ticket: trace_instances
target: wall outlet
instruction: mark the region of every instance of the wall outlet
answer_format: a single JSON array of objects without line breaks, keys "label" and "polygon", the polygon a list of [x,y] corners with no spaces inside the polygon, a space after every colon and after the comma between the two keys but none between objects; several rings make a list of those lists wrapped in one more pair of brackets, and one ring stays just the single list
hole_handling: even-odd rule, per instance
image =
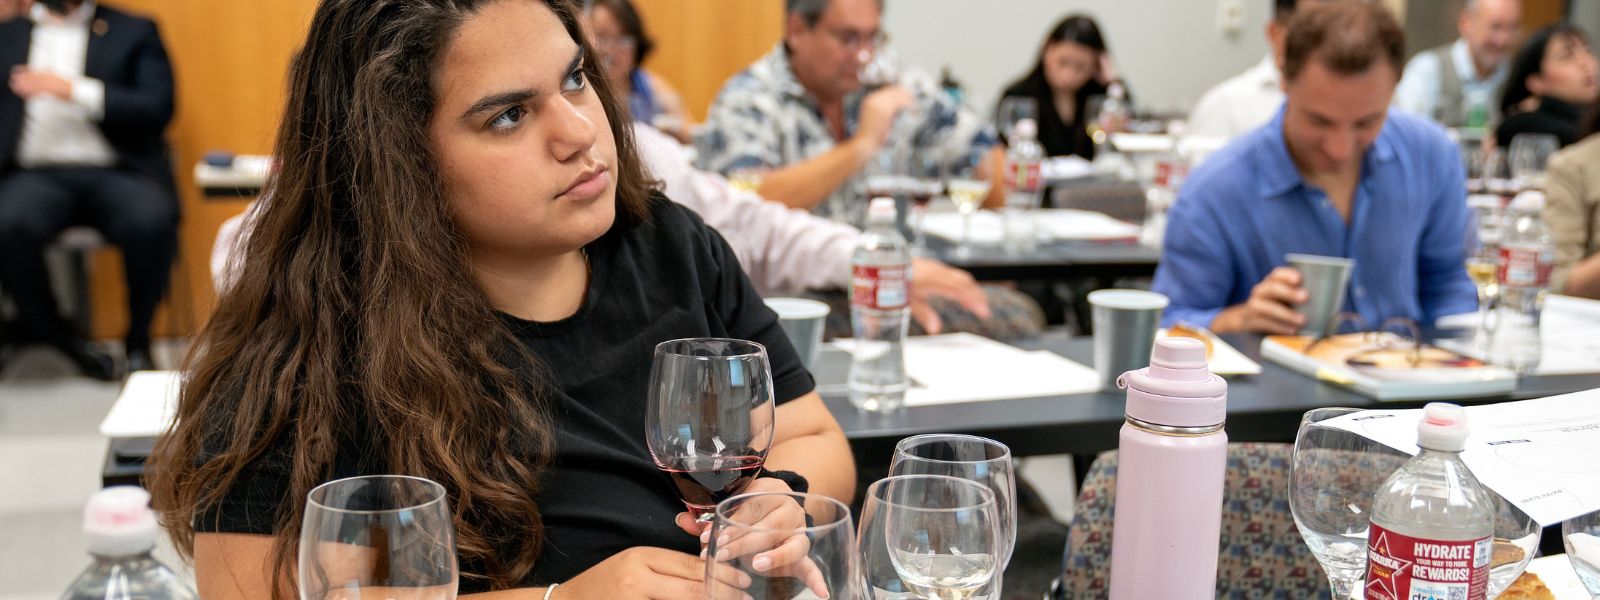
[{"label": "wall outlet", "polygon": [[1218,0],[1217,19],[1216,23],[1219,32],[1228,36],[1236,36],[1243,30],[1245,17],[1244,0]]}]

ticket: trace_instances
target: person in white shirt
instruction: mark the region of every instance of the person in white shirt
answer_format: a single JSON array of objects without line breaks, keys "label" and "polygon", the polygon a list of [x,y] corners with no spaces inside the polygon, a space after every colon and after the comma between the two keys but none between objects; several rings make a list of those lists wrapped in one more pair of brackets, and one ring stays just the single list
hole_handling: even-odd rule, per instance
[{"label": "person in white shirt", "polygon": [[1280,64],[1285,41],[1286,26],[1296,7],[1297,0],[1273,0],[1273,14],[1264,30],[1269,46],[1269,54],[1251,68],[1209,89],[1200,99],[1191,112],[1186,129],[1187,134],[1231,139],[1267,123],[1273,118],[1284,99],[1280,81]]},{"label": "person in white shirt", "polygon": [[1516,49],[1521,23],[1521,0],[1467,0],[1458,20],[1459,37],[1455,42],[1420,52],[1410,60],[1395,94],[1394,105],[1415,114],[1432,119],[1448,128],[1482,128],[1498,120],[1496,95],[1506,81],[1510,54]]},{"label": "person in white shirt", "polygon": [[[767,297],[805,294],[811,291],[849,288],[851,255],[860,233],[856,228],[771,202],[752,192],[734,187],[722,175],[694,167],[686,148],[667,135],[646,124],[633,123],[636,150],[647,171],[659,182],[666,196],[696,212],[710,226],[726,236],[741,265],[760,294]],[[968,273],[931,259],[913,258],[912,315],[921,332],[965,331],[999,339],[1015,339],[1039,333],[1044,322],[1041,311],[1028,297],[1007,288],[979,286]],[[219,293],[230,285],[243,228],[247,228],[252,209],[225,222],[218,232],[211,259],[212,277]],[[841,321],[848,328],[848,313],[837,306],[830,318],[836,331]]]},{"label": "person in white shirt", "polygon": [[0,90],[0,257],[0,287],[16,304],[19,330],[23,340],[47,343],[66,353],[89,376],[113,380],[118,372],[112,359],[92,347],[59,316],[42,253],[66,227],[88,224],[121,249],[128,286],[129,326],[125,340],[128,371],[154,368],[149,349],[150,326],[157,304],[165,293],[177,247],[178,205],[164,132],[174,113],[173,72],[155,23],[87,0],[39,0],[33,3],[0,0],[0,9],[27,9],[26,16],[0,22],[0,68],[9,73],[8,85]]}]

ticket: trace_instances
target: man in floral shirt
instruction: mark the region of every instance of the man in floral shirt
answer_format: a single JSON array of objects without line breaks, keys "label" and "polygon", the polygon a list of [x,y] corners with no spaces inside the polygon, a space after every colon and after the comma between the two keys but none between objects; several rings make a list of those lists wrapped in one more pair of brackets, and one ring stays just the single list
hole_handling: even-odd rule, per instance
[{"label": "man in floral shirt", "polygon": [[706,122],[696,135],[699,166],[741,180],[746,172],[760,176],[759,191],[762,196],[794,207],[849,220],[849,215],[865,215],[865,172],[888,170],[890,161],[906,159],[914,149],[946,161],[965,156],[973,144],[993,141],[984,122],[941,92],[929,76],[902,68],[894,83],[873,88],[863,85],[860,73],[886,38],[881,30],[882,0],[786,0],[785,39],[766,55],[727,82],[712,105]]}]

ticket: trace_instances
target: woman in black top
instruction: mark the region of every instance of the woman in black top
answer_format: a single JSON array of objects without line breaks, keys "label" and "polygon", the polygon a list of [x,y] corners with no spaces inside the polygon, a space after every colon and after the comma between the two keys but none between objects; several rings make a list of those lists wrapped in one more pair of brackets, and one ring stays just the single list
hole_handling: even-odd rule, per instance
[{"label": "woman in black top", "polygon": [[1597,79],[1597,64],[1587,37],[1581,29],[1571,24],[1559,23],[1541,29],[1529,38],[1515,56],[1501,98],[1500,109],[1505,118],[1495,131],[1496,145],[1508,147],[1516,135],[1523,133],[1542,133],[1555,135],[1563,147],[1579,140],[1584,107],[1590,107],[1600,95],[1600,83]]},{"label": "woman in black top", "polygon": [[1034,99],[1039,111],[1038,126],[1039,140],[1047,156],[1075,155],[1092,160],[1094,156],[1094,144],[1086,130],[1082,118],[1091,97],[1107,95],[1109,85],[1118,82],[1126,93],[1126,86],[1118,81],[1114,66],[1099,27],[1090,16],[1072,15],[1062,20],[1050,31],[1041,48],[1036,64],[1030,73],[1006,88],[1001,97],[1022,97]]},{"label": "woman in black top", "polygon": [[[645,447],[646,383],[654,344],[672,338],[721,336],[754,340],[770,350],[778,419],[766,466],[804,475],[813,491],[849,501],[855,480],[848,446],[780,327],[748,282],[725,242],[691,213],[652,192],[635,155],[625,110],[597,70],[570,0],[324,0],[290,71],[288,100],[275,151],[282,165],[242,247],[237,277],[194,346],[173,431],[161,438],[151,468],[155,504],[182,550],[192,553],[200,595],[207,599],[293,597],[294,548],[307,492],[321,481],[386,472],[427,477],[446,486],[455,518],[463,594],[539,599],[559,582],[558,600],[700,599],[706,566],[698,556],[703,528],[690,519]],[[788,545],[745,557],[774,575],[787,574],[803,545]],[[792,501],[774,514],[784,524],[801,525],[805,513]],[[762,478],[750,489],[789,490],[789,480]]]}]

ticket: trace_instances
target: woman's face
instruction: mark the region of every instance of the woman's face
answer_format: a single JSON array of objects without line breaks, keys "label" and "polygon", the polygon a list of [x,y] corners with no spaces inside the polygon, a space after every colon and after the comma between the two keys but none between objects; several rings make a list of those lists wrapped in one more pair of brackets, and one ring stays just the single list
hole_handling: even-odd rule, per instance
[{"label": "woman's face", "polygon": [[449,209],[475,255],[537,256],[570,252],[597,238],[611,227],[615,214],[616,142],[599,98],[581,70],[585,57],[550,8],[537,0],[499,0],[486,5],[457,30],[442,53],[434,74],[436,109],[428,130]]},{"label": "woman's face", "polygon": [[1044,69],[1046,82],[1055,94],[1073,94],[1085,85],[1095,74],[1098,67],[1099,53],[1087,46],[1076,42],[1068,41],[1048,44],[1044,52]]},{"label": "woman's face", "polygon": [[1597,62],[1587,43],[1575,36],[1565,35],[1552,38],[1547,45],[1541,65],[1541,72],[1529,78],[1530,91],[1542,97],[1549,96],[1572,104],[1585,105],[1595,102],[1600,95],[1600,82],[1597,78]]},{"label": "woman's face", "polygon": [[607,6],[596,4],[587,13],[587,23],[596,51],[600,56],[607,78],[617,83],[626,82],[636,65],[634,60],[637,40],[628,34],[614,13]]}]

